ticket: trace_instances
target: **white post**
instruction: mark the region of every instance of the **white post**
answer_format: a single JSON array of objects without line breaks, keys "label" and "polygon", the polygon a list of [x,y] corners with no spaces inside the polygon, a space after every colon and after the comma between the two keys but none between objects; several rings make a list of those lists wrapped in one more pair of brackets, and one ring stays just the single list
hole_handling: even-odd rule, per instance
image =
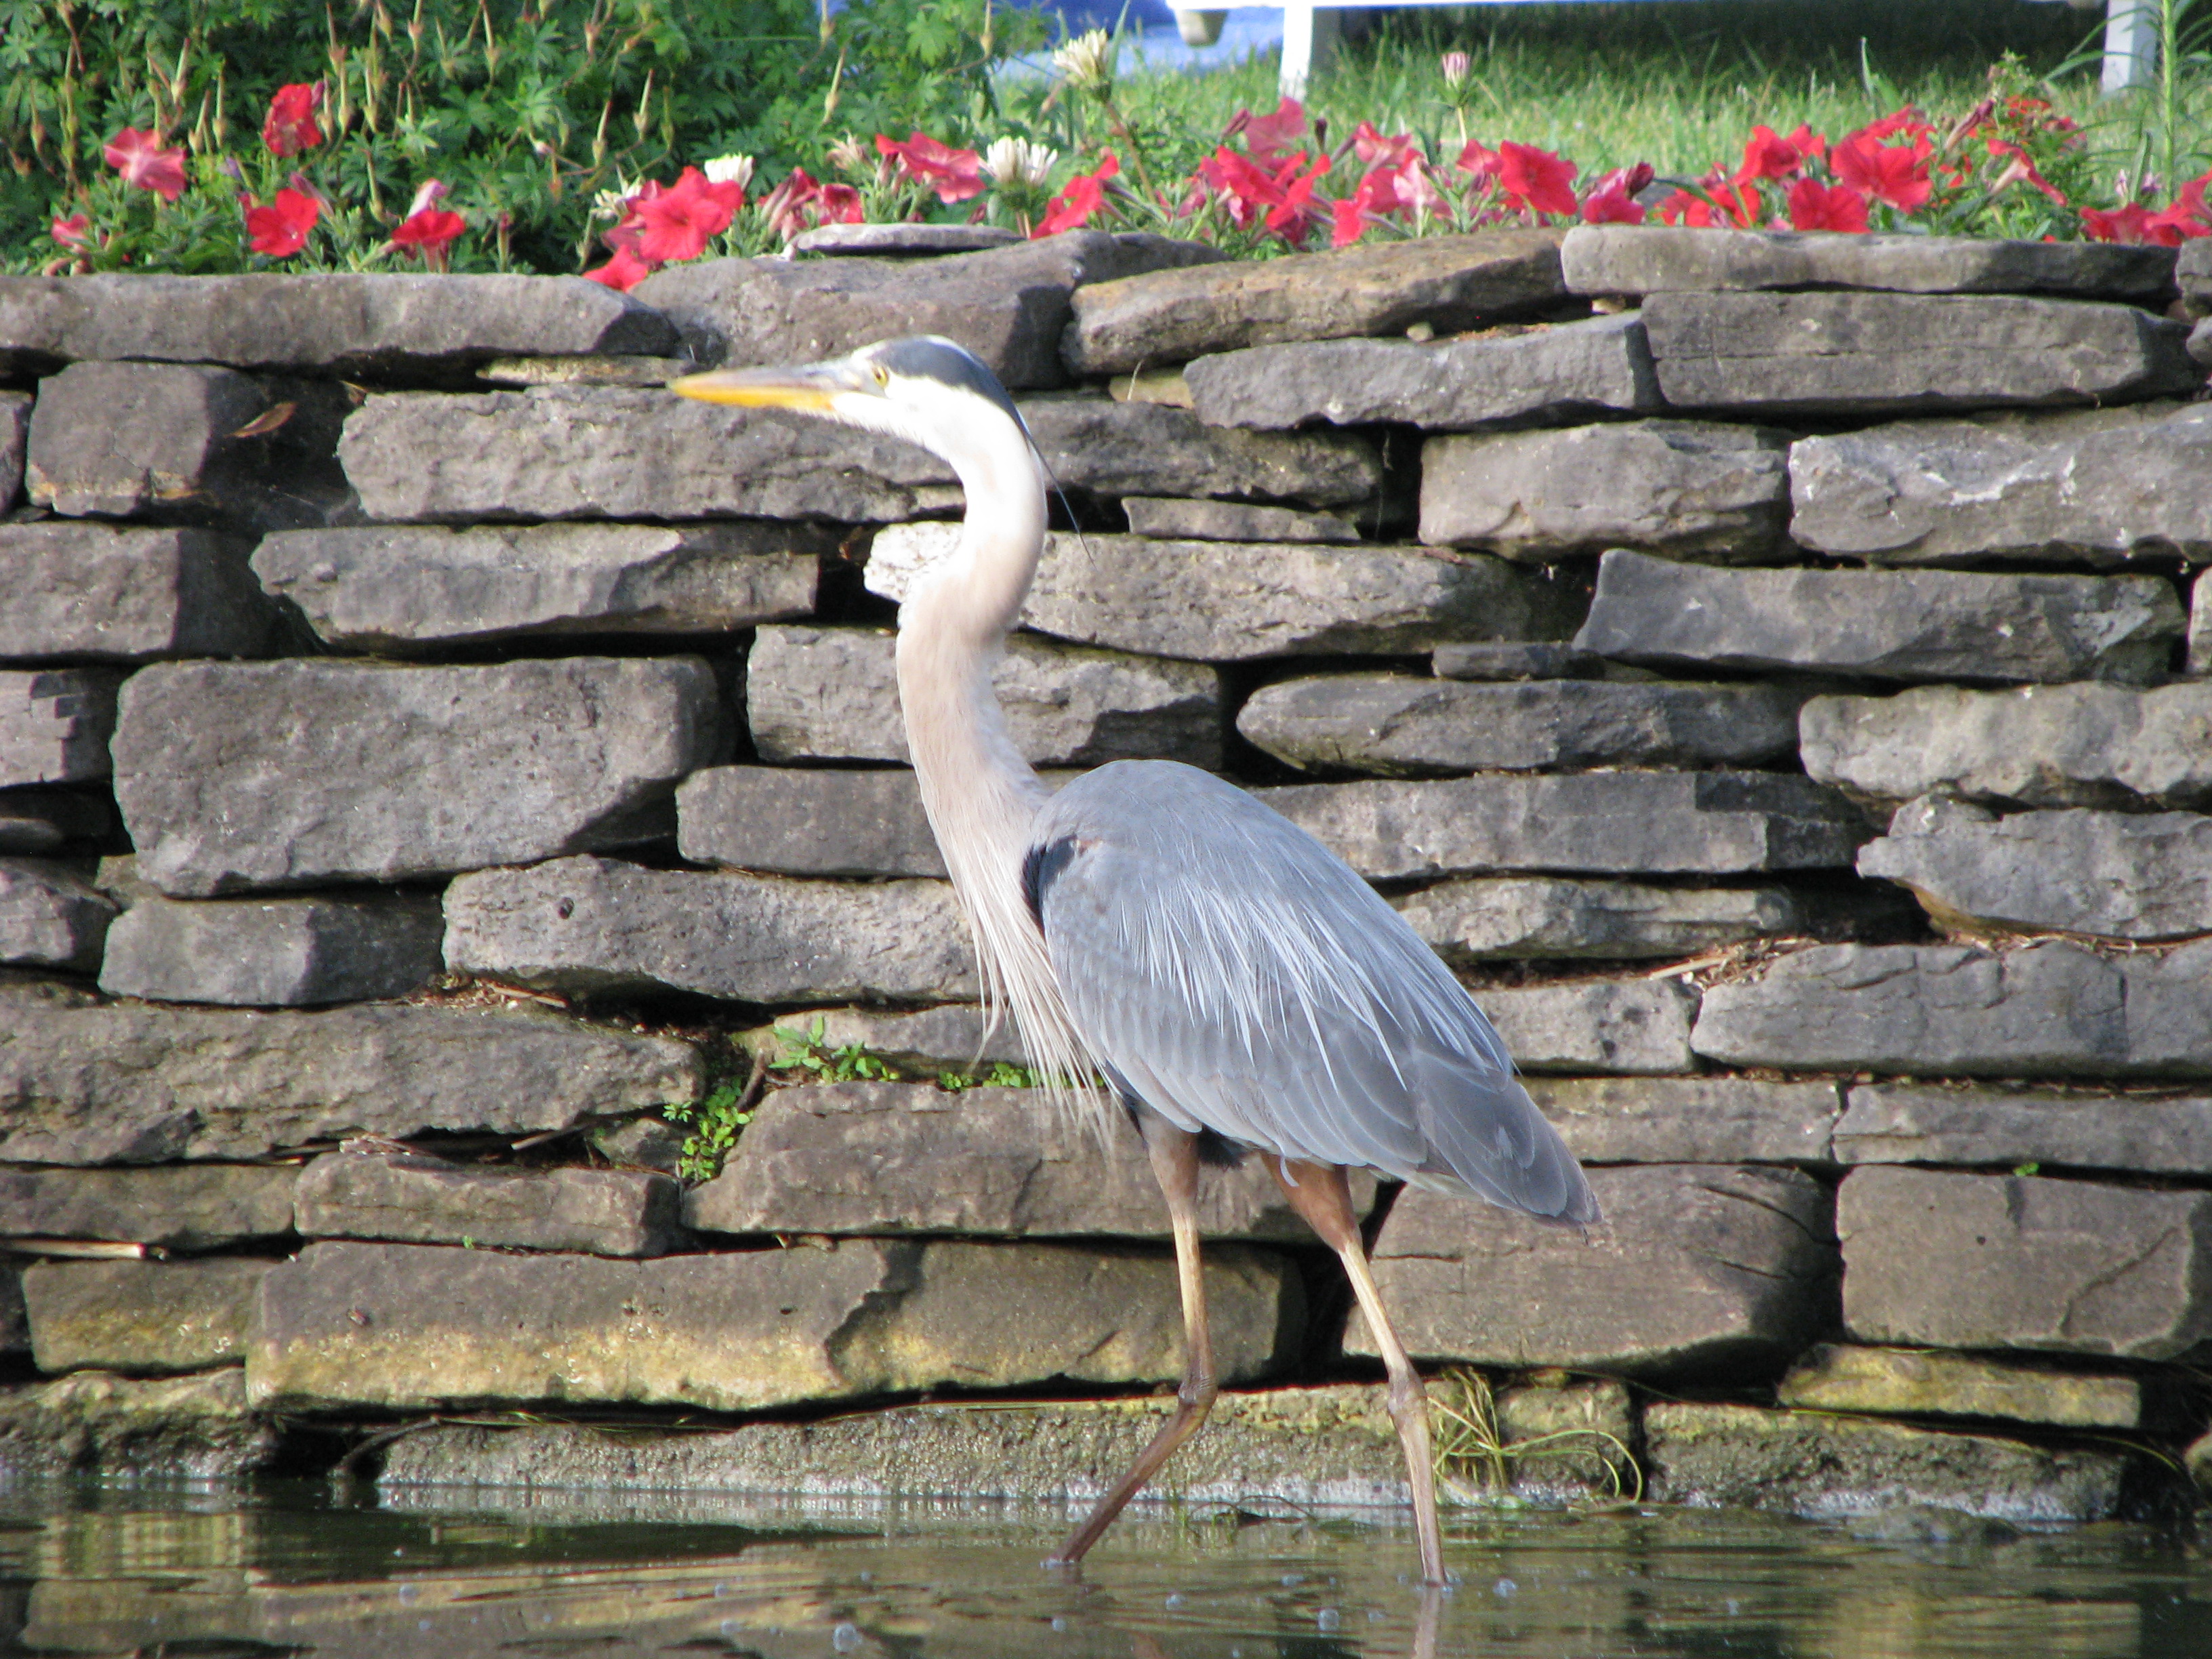
[{"label": "white post", "polygon": [[2108,0],[2102,75],[2102,90],[2109,95],[2149,81],[2157,59],[2157,0]]},{"label": "white post", "polygon": [[1335,9],[1321,10],[1310,0],[1297,0],[1284,6],[1284,37],[1279,84],[1280,96],[1304,101],[1313,70],[1327,61],[1341,36],[1341,21]]}]

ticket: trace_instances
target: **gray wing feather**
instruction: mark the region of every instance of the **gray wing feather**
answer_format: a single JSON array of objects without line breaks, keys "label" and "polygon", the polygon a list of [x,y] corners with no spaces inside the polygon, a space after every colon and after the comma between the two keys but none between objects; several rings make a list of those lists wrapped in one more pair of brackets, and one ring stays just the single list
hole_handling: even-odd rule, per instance
[{"label": "gray wing feather", "polygon": [[1194,769],[1163,762],[1118,762],[1071,782],[1042,811],[1032,836],[1028,881],[1055,975],[1078,1028],[1124,1086],[1173,1122],[1301,1159],[1370,1168],[1423,1186],[1475,1194],[1504,1206],[1575,1221],[1595,1220],[1597,1210],[1578,1165],[1516,1079],[1504,1044],[1462,986],[1382,897],[1311,836],[1235,787]]}]

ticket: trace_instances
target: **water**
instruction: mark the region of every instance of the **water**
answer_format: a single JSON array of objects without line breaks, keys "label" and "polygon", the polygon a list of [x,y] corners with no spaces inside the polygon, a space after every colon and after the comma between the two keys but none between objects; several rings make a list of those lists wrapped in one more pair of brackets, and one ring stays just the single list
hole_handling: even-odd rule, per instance
[{"label": "water", "polygon": [[340,1506],[306,1488],[241,1498],[71,1492],[0,1493],[0,1652],[191,1656],[197,1659],[434,1655],[441,1659],[592,1659],[634,1654],[899,1659],[1375,1659],[1420,1653],[1595,1659],[1628,1654],[1881,1659],[1887,1656],[2196,1659],[2212,1655],[2212,1553],[2138,1528],[2118,1526],[2026,1535],[1946,1520],[1851,1529],[1741,1515],[1650,1510],[1578,1517],[1554,1513],[1448,1517],[1448,1558],[1463,1582],[1427,1601],[1403,1578],[1413,1559],[1409,1530],[1368,1520],[1132,1515],[1076,1579],[1040,1568],[1060,1518],[930,1503],[821,1507],[725,1499],[409,1500],[409,1507]]}]

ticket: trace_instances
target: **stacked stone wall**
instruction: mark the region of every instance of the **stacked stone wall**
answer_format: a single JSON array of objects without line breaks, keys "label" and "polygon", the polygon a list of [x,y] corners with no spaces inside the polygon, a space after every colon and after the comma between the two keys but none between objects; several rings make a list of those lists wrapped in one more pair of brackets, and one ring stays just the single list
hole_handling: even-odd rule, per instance
[{"label": "stacked stone wall", "polygon": [[[392,276],[6,279],[0,298],[0,1468],[215,1479],[374,1449],[384,1481],[1087,1495],[1134,1455],[1182,1359],[1165,1215],[1130,1129],[1063,1122],[1026,1087],[941,1085],[1021,1056],[981,1015],[975,967],[907,765],[890,659],[896,600],[949,544],[960,490],[941,462],[894,441],[668,397],[660,383],[692,364],[799,359],[925,329],[960,338],[1000,373],[1063,492],[1037,580],[996,682],[1018,742],[1048,775],[1139,756],[1223,771],[1319,836],[1376,884],[1475,989],[1605,1206],[1590,1237],[1361,1178],[1380,1278],[1412,1348],[1496,1437],[1574,1449],[1515,1466],[1529,1492],[1613,1492],[1826,1513],[1921,1502],[2027,1521],[2101,1517],[2182,1501],[2173,1453],[2212,1480],[2212,258],[2185,250],[1613,228],[1460,237],[1231,267],[1186,244],[1091,233],[963,253],[724,262],[664,273],[629,297],[570,279]],[[1205,1193],[1224,1422],[1165,1486],[1206,1501],[1391,1502],[1402,1492],[1370,1333],[1255,1159]],[[678,1155],[701,1117],[751,1113],[712,1178]]]}]

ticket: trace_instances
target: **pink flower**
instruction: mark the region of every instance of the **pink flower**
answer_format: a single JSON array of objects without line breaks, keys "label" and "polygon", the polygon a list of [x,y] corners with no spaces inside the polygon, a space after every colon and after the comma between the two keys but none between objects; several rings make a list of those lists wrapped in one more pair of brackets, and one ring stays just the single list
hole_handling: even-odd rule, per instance
[{"label": "pink flower", "polygon": [[1836,179],[1872,199],[1885,202],[1903,212],[1911,212],[1926,203],[1932,191],[1928,165],[1930,146],[1923,136],[1907,144],[1882,144],[1871,136],[1871,127],[1839,142],[1831,153],[1830,164]]},{"label": "pink flower", "polygon": [[1106,183],[1121,170],[1117,156],[1111,151],[1104,152],[1099,166],[1090,174],[1078,173],[1051,199],[1045,214],[1031,233],[1034,239],[1081,227],[1104,204]]},{"label": "pink flower", "polygon": [[445,270],[450,245],[466,230],[465,221],[457,213],[439,209],[436,204],[447,192],[447,186],[434,179],[419,188],[407,213],[391,238],[393,247],[411,248],[422,254],[428,268],[436,270]]},{"label": "pink flower", "polygon": [[861,223],[865,217],[865,207],[862,197],[857,187],[846,184],[829,184],[822,186],[817,201],[821,222],[846,223]]},{"label": "pink flower", "polygon": [[283,158],[323,143],[325,137],[317,124],[314,112],[323,96],[324,86],[320,82],[312,84],[290,84],[281,87],[274,96],[263,129],[264,142],[272,155]]},{"label": "pink flower", "polygon": [[1379,163],[1396,167],[1403,166],[1407,161],[1423,157],[1420,142],[1409,134],[1384,136],[1370,122],[1363,121],[1355,131],[1352,141],[1354,153],[1361,162],[1370,167]]},{"label": "pink flower", "polygon": [[1790,224],[1800,231],[1866,232],[1869,228],[1866,198],[1847,184],[1826,186],[1812,179],[1801,179],[1793,185],[1787,198]]},{"label": "pink flower", "polygon": [[1503,159],[1498,152],[1486,148],[1478,141],[1470,141],[1462,149],[1455,163],[1456,170],[1470,174],[1477,182],[1487,182],[1499,177]]},{"label": "pink flower", "polygon": [[259,206],[241,197],[246,205],[246,222],[251,252],[274,258],[286,258],[296,253],[303,247],[319,216],[320,204],[312,196],[293,188],[279,189],[271,205]]},{"label": "pink flower", "polygon": [[933,188],[940,202],[948,204],[972,198],[984,190],[980,155],[973,150],[952,149],[916,130],[903,145],[878,134],[874,141],[879,154],[888,159],[894,159],[907,175]]},{"label": "pink flower", "polygon": [[50,228],[53,240],[65,246],[81,250],[88,249],[92,246],[88,215],[80,212],[67,218],[56,217],[52,222]]},{"label": "pink flower", "polygon": [[1297,173],[1297,158],[1293,158],[1276,177],[1281,198],[1269,209],[1266,216],[1267,227],[1295,248],[1307,240],[1321,216],[1321,204],[1313,200],[1314,189],[1320,179],[1330,170],[1330,157],[1323,154],[1313,156],[1306,171],[1302,175]]},{"label": "pink flower", "polygon": [[1240,110],[1226,128],[1224,138],[1243,134],[1249,154],[1263,165],[1274,162],[1289,145],[1300,140],[1306,131],[1306,113],[1298,101],[1285,97],[1273,115],[1255,116],[1249,110]]},{"label": "pink flower", "polygon": [[2009,157],[2006,166],[1990,186],[1992,195],[2015,183],[2027,182],[2043,193],[2057,205],[2066,205],[2066,197],[2041,175],[2026,150],[2018,145],[1999,139],[1992,138],[1986,141],[1987,152],[1993,157],[2002,155]]},{"label": "pink flower", "polygon": [[629,200],[629,210],[617,231],[635,231],[634,250],[642,260],[653,264],[684,261],[697,257],[714,236],[726,230],[744,203],[744,190],[735,183],[711,184],[697,168],[686,167],[674,185],[663,188],[651,183]]},{"label": "pink flower", "polygon": [[624,293],[630,291],[653,272],[654,267],[640,259],[630,248],[623,247],[616,250],[612,257],[605,264],[582,273],[585,277]]},{"label": "pink flower", "polygon": [[1577,209],[1571,182],[1577,170],[1575,164],[1549,152],[1505,140],[1499,147],[1498,185],[1508,206],[1544,214],[1573,215]]},{"label": "pink flower", "polygon": [[157,193],[166,202],[174,204],[186,184],[181,151],[162,148],[158,134],[151,129],[143,131],[125,127],[102,147],[104,158],[130,185]]},{"label": "pink flower", "polygon": [[1580,216],[1583,222],[1640,224],[1645,220],[1645,210],[1617,184],[1587,196],[1581,204]]}]

